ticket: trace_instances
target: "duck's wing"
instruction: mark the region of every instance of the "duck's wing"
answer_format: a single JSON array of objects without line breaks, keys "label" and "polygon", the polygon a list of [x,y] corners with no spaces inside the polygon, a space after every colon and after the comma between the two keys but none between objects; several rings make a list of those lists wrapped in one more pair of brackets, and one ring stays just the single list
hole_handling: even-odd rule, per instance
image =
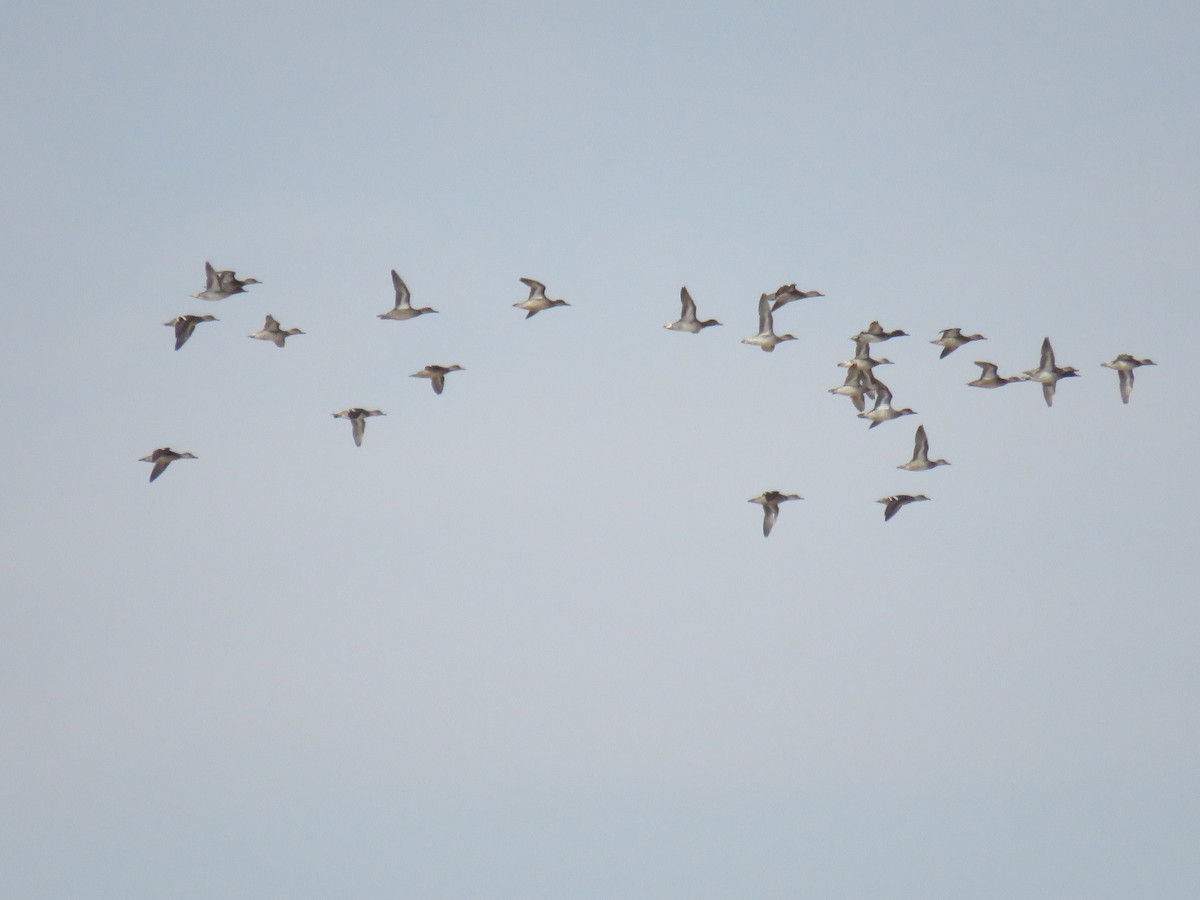
[{"label": "duck's wing", "polygon": [[392,269],[391,274],[395,292],[395,308],[406,307],[410,305],[410,293],[405,283],[396,270]]},{"label": "duck's wing", "polygon": [[764,501],[763,506],[764,511],[763,530],[764,537],[768,537],[778,517],[779,511],[779,507],[777,503]]},{"label": "duck's wing", "polygon": [[893,395],[889,388],[881,381],[875,377],[873,387],[876,394],[874,409],[878,409],[885,406],[889,406]]},{"label": "duck's wing", "polygon": [[788,303],[798,298],[802,293],[797,291],[794,283],[789,285],[782,285],[769,295],[773,302],[771,307],[773,311],[777,310]]},{"label": "duck's wing", "polygon": [[521,277],[520,281],[530,288],[530,295],[528,299],[542,298],[547,300],[545,292],[545,285],[533,279]]},{"label": "duck's wing", "polygon": [[174,459],[174,455],[161,454],[161,451],[155,451],[155,461],[149,479],[150,482],[154,482],[165,470]]},{"label": "duck's wing", "polygon": [[697,312],[695,303],[686,286],[681,288],[681,320],[687,322],[693,323],[697,321]]},{"label": "duck's wing", "polygon": [[768,334],[773,333],[773,318],[770,306],[770,296],[766,294],[762,294],[759,303],[759,334]]},{"label": "duck's wing", "polygon": [[885,509],[885,522],[890,520],[905,504],[904,499],[898,496],[887,498],[887,503]]},{"label": "duck's wing", "polygon": [[1056,387],[1056,382],[1049,382],[1047,383],[1042,383],[1043,394],[1047,406],[1052,408]]},{"label": "duck's wing", "polygon": [[434,373],[431,377],[431,381],[435,394],[439,395],[443,392],[445,381],[445,377],[444,373]]},{"label": "duck's wing", "polygon": [[180,316],[174,321],[175,343],[175,350],[177,351],[188,341],[194,330],[196,322],[185,316]]},{"label": "duck's wing", "polygon": [[1055,358],[1053,349],[1050,340],[1047,336],[1043,342],[1041,349],[1040,364],[1039,368],[1047,371],[1052,370],[1055,366]]},{"label": "duck's wing", "polygon": [[205,265],[206,281],[205,291],[209,291],[220,290],[221,286],[221,279],[220,275],[212,266],[210,262],[206,261]]},{"label": "duck's wing", "polygon": [[913,458],[913,462],[918,461],[928,462],[928,442],[926,432],[923,425],[919,425],[917,429],[915,439]]},{"label": "duck's wing", "polygon": [[349,416],[351,421],[353,438],[356,446],[361,447],[362,442],[365,431],[365,416],[361,415],[353,415]]},{"label": "duck's wing", "polygon": [[272,315],[268,314],[265,318],[264,325],[262,330],[268,332],[275,333],[281,330],[278,322]]},{"label": "duck's wing", "polygon": [[1122,369],[1118,370],[1120,391],[1123,403],[1128,404],[1130,399],[1131,393],[1134,383],[1134,373],[1133,369],[1127,370]]},{"label": "duck's wing", "polygon": [[982,370],[979,380],[985,380],[998,379],[997,365],[986,361],[975,361],[975,365],[979,366]]}]

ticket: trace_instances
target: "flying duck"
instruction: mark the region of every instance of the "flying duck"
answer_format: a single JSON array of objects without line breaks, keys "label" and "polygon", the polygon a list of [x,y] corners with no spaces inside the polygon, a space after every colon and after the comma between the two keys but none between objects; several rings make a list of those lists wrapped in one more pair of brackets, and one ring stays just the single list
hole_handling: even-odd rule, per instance
[{"label": "flying duck", "polygon": [[970,386],[989,389],[999,388],[1011,383],[1029,380],[1024,376],[1003,377],[997,374],[997,365],[993,363],[984,361],[977,361],[973,362],[983,370],[977,379],[967,383]]},{"label": "flying duck", "polygon": [[552,307],[571,305],[562,299],[551,299],[547,297],[545,285],[535,280],[523,277],[519,280],[531,289],[528,299],[512,304],[517,308],[525,309],[527,313],[525,317],[527,319],[539,312]]},{"label": "flying duck", "polygon": [[191,337],[198,323],[210,321],[218,321],[213,315],[202,315],[186,314],[178,316],[163,325],[166,326],[173,326],[175,333],[175,350],[178,351]]},{"label": "flying duck", "polygon": [[707,327],[722,325],[716,319],[698,320],[696,305],[685,285],[681,290],[681,315],[678,321],[664,325],[666,329],[689,333],[697,333]]},{"label": "flying duck", "polygon": [[795,283],[788,285],[781,285],[771,296],[773,302],[772,311],[776,311],[783,306],[796,300],[822,297],[826,295],[817,290],[797,290]]},{"label": "flying duck", "polygon": [[849,339],[859,342],[874,343],[885,341],[896,337],[907,336],[907,333],[902,330],[885,331],[878,321],[873,321],[867,329]]},{"label": "flying duck", "polygon": [[447,366],[431,364],[426,366],[418,372],[412,374],[410,377],[420,377],[430,379],[434,392],[439,395],[443,392],[446,375],[451,372],[464,370],[462,366],[455,364]]},{"label": "flying duck", "polygon": [[378,410],[369,410],[362,408],[349,408],[332,414],[335,417],[349,419],[352,425],[353,438],[356,446],[361,446],[365,429],[366,418],[373,416],[387,415],[383,412]]},{"label": "flying duck", "polygon": [[864,340],[857,340],[855,356],[851,359],[837,363],[839,366],[868,372],[878,365],[892,364],[892,361],[886,358],[873,358],[870,353],[870,343]]},{"label": "flying duck", "polygon": [[906,415],[915,414],[915,410],[909,408],[897,409],[891,406],[892,392],[884,383],[876,378],[873,385],[876,395],[874,408],[870,411],[858,413],[858,417],[866,419],[871,422],[869,430],[882,423]]},{"label": "flying duck", "polygon": [[910,461],[897,467],[909,471],[924,471],[945,465],[951,465],[948,461],[941,459],[929,459],[928,452],[928,440],[924,426],[920,425],[916,431],[913,455]]},{"label": "flying duck", "polygon": [[769,490],[755,498],[751,498],[748,502],[759,504],[763,507],[764,514],[763,525],[764,538],[769,535],[779,515],[779,507],[782,502],[804,499],[798,495],[792,494],[784,494],[775,490]]},{"label": "flying duck", "polygon": [[849,368],[843,385],[829,390],[829,393],[849,397],[857,410],[861,413],[865,408],[864,396],[869,392],[874,393],[874,379],[869,380],[870,374],[869,370],[860,370],[856,368]]},{"label": "flying duck", "polygon": [[198,299],[216,301],[222,300],[234,294],[244,292],[247,285],[262,283],[255,278],[237,279],[234,271],[228,270],[216,271],[207,260],[205,264],[206,280],[205,290],[196,293],[190,296]]},{"label": "flying duck", "polygon": [[164,472],[171,462],[181,459],[197,459],[198,457],[189,452],[180,453],[172,450],[168,447],[155,449],[150,455],[139,460],[146,462],[153,463],[153,468],[149,477],[149,482],[153,482]]},{"label": "flying duck", "polygon": [[1059,380],[1066,377],[1078,377],[1079,371],[1073,367],[1058,367],[1055,362],[1054,352],[1049,338],[1045,337],[1041,349],[1040,364],[1038,368],[1024,371],[1025,379],[1041,383],[1044,397],[1047,407],[1052,406],[1055,394],[1056,385]]},{"label": "flying duck", "polygon": [[391,275],[395,293],[395,305],[393,309],[381,314],[376,314],[379,319],[406,320],[426,314],[437,313],[436,309],[430,307],[414,308],[411,304],[411,299],[409,290],[397,271],[393,269]]},{"label": "flying duck", "polygon": [[273,342],[278,348],[283,348],[287,337],[305,334],[301,330],[294,328],[283,330],[276,319],[272,315],[268,314],[265,319],[263,329],[248,336],[250,338]]},{"label": "flying duck", "polygon": [[875,502],[886,504],[884,515],[885,522],[890,520],[900,509],[907,505],[915,502],[928,500],[931,499],[922,494],[912,495],[905,495],[901,494],[883,498]]},{"label": "flying duck", "polygon": [[751,337],[742,339],[742,343],[760,347],[764,352],[772,352],[778,344],[786,341],[797,340],[792,334],[776,335],[773,326],[773,317],[770,306],[771,296],[767,294],[762,294],[759,303],[759,330],[757,334]]},{"label": "flying duck", "polygon": [[1149,359],[1139,360],[1129,354],[1122,353],[1110,362],[1102,362],[1102,366],[1116,370],[1118,374],[1120,391],[1123,403],[1128,404],[1134,384],[1134,370],[1138,367],[1157,364]]},{"label": "flying duck", "polygon": [[943,348],[938,359],[943,359],[955,350],[969,342],[987,339],[981,334],[964,335],[960,328],[949,328],[941,331],[939,338],[930,342]]}]

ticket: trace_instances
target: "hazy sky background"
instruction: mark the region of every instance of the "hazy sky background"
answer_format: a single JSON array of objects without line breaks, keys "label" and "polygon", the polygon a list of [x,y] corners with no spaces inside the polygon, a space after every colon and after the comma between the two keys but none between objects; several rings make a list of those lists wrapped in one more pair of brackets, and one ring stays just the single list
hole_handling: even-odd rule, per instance
[{"label": "hazy sky background", "polygon": [[[0,40],[5,286],[0,604],[0,894],[9,897],[563,897],[1192,898],[1200,894],[1200,735],[1193,346],[1200,239],[1200,14],[1193,3],[996,3],[506,4],[54,4],[13,9]],[[874,319],[913,335],[884,346],[895,401],[921,413],[869,431],[835,387],[853,334]],[[974,358],[996,361],[1004,375],[1035,366],[1042,337],[1081,371],[1046,409],[1036,384],[974,391]],[[737,342],[755,332],[758,294],[790,281],[828,296],[782,309],[776,326],[799,337],[769,355]],[[264,283],[221,303],[194,302],[206,259]],[[668,332],[682,284],[722,327],[695,336]],[[393,266],[437,316],[388,322]],[[1098,365],[1123,351],[1155,359],[1122,407],[1115,374]],[[798,493],[766,541],[751,497],[770,487]],[[268,313],[306,331],[283,350],[246,339]],[[523,320],[521,275],[573,304]],[[198,454],[150,485],[142,456],[164,444]],[[902,472],[920,422],[948,469]],[[216,314],[178,354],[164,322],[185,311]],[[952,325],[988,335],[942,361],[928,341]],[[431,362],[463,364],[440,397],[408,374]],[[877,497],[920,490],[932,497],[884,525]],[[379,406],[359,450],[334,410]]]}]

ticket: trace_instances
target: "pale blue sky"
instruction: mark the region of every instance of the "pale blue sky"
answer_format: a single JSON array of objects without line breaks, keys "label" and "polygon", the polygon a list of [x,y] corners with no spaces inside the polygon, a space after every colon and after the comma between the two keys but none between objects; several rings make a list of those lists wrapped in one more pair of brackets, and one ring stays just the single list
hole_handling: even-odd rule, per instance
[{"label": "pale blue sky", "polygon": [[[0,895],[16,897],[568,897],[1191,898],[1200,893],[1200,803],[1194,450],[1199,436],[1184,375],[1198,325],[1200,15],[1191,4],[644,4],[70,5],[14,10],[0,42],[6,326],[0,334],[5,407],[0,625]],[[896,401],[921,413],[869,431],[834,388],[853,334],[874,319],[912,334],[884,348]],[[1051,410],[1033,384],[976,392],[974,359],[994,360],[1005,374],[1035,366],[1044,336],[1084,376],[1063,383]],[[758,294],[793,280],[828,296],[782,309],[776,325],[800,338],[767,355],[737,342],[755,331]],[[264,283],[220,304],[194,301],[207,259]],[[386,323],[392,267],[438,316]],[[695,336],[669,333],[682,284],[722,327]],[[1154,358],[1125,407],[1105,361],[1122,352]],[[573,305],[523,320],[521,275],[537,278]],[[766,541],[751,497],[770,487],[799,493]],[[902,473],[919,422],[951,468]],[[282,350],[246,339],[268,313],[307,332]],[[142,456],[163,444],[197,453],[150,486]],[[163,322],[185,311],[216,314],[178,354]],[[988,336],[942,361],[928,341],[952,325]],[[463,364],[439,398],[410,374],[429,362]],[[933,497],[884,525],[876,497],[920,490]],[[379,406],[360,450],[333,410]]]}]

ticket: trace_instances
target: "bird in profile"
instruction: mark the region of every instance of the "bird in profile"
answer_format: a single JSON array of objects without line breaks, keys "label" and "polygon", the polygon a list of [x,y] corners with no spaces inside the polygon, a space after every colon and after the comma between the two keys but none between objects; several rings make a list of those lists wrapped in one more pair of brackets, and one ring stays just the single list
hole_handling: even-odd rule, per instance
[{"label": "bird in profile", "polygon": [[987,340],[984,336],[979,334],[969,335],[964,335],[960,328],[949,328],[941,331],[939,338],[930,342],[943,348],[938,359],[943,359],[960,347],[972,341]]},{"label": "bird in profile", "polygon": [[350,419],[352,427],[353,438],[356,446],[361,447],[362,442],[365,431],[365,425],[367,417],[385,415],[387,414],[379,410],[369,410],[362,408],[350,408],[333,413],[333,417]]},{"label": "bird in profile", "polygon": [[922,494],[912,495],[903,494],[883,498],[875,502],[886,504],[884,514],[885,522],[890,520],[901,508],[912,503],[931,499]]},{"label": "bird in profile", "polygon": [[689,333],[698,333],[707,327],[723,324],[714,319],[704,320],[698,320],[696,305],[685,285],[681,290],[681,315],[678,321],[664,325],[666,329]]},{"label": "bird in profile", "polygon": [[395,293],[395,305],[393,309],[381,314],[377,314],[378,319],[407,320],[426,314],[438,313],[433,307],[415,308],[411,305],[411,298],[409,290],[395,269],[390,271]]},{"label": "bird in profile", "polygon": [[287,337],[305,334],[297,328],[292,328],[285,330],[281,328],[278,322],[272,315],[268,314],[265,319],[263,329],[248,336],[255,339],[273,342],[279,348],[283,348]]},{"label": "bird in profile", "polygon": [[870,375],[870,370],[860,370],[856,368],[848,368],[843,385],[828,390],[829,393],[849,397],[855,407],[861,414],[865,409],[865,401],[864,396],[869,392],[874,392],[874,380]]},{"label": "bird in profile", "polygon": [[513,306],[527,311],[525,318],[530,318],[539,312],[552,307],[571,305],[562,299],[551,299],[547,297],[545,285],[535,280],[523,277],[518,279],[530,289],[529,297],[525,300],[513,304]]},{"label": "bird in profile", "polygon": [[230,270],[221,270],[216,273],[220,281],[222,289],[228,291],[231,295],[235,293],[245,292],[245,287],[252,284],[260,284],[261,282],[254,278],[242,279],[238,279],[234,271]]},{"label": "bird in profile", "polygon": [[139,460],[146,462],[153,463],[153,468],[149,477],[149,482],[153,482],[164,472],[171,462],[181,459],[197,459],[198,457],[189,452],[179,453],[167,447],[155,449],[150,455]]},{"label": "bird in profile", "polygon": [[443,392],[446,374],[455,371],[464,371],[463,367],[457,364],[446,366],[431,364],[410,376],[430,379],[433,390],[438,396]]},{"label": "bird in profile", "polygon": [[945,465],[951,465],[948,461],[941,459],[930,459],[928,453],[929,447],[925,427],[921,424],[916,431],[912,460],[897,467],[909,471],[924,471]]},{"label": "bird in profile", "polygon": [[175,350],[178,351],[191,337],[198,323],[212,321],[218,321],[213,315],[202,315],[186,314],[178,316],[163,325],[166,326],[173,326],[175,334]]},{"label": "bird in profile", "polygon": [[849,360],[839,362],[837,366],[869,372],[877,365],[893,364],[891,360],[886,358],[873,358],[870,352],[871,342],[859,340],[856,344],[855,356]]},{"label": "bird in profile", "polygon": [[975,361],[974,364],[980,367],[982,371],[978,378],[966,384],[970,386],[974,386],[979,388],[992,389],[999,388],[1011,383],[1029,380],[1023,376],[998,376],[997,365],[986,361]]},{"label": "bird in profile", "polygon": [[804,498],[794,494],[784,494],[776,490],[769,490],[748,501],[762,506],[764,511],[763,528],[764,538],[769,535],[778,517],[780,503],[792,500],[800,500]]},{"label": "bird in profile", "polygon": [[222,300],[237,293],[245,292],[245,287],[252,284],[260,284],[259,280],[253,278],[243,279],[238,279],[234,271],[230,270],[215,270],[211,263],[205,261],[206,285],[204,290],[190,296],[198,299],[214,301]]},{"label": "bird in profile", "polygon": [[757,334],[751,337],[742,339],[742,343],[760,347],[764,352],[772,352],[778,344],[787,341],[796,340],[795,336],[790,334],[776,335],[773,326],[773,317],[770,306],[772,295],[762,294],[759,303],[759,330]]},{"label": "bird in profile", "polygon": [[776,311],[785,305],[797,300],[821,297],[826,296],[818,290],[798,290],[794,284],[782,285],[771,295],[772,302],[772,311]]},{"label": "bird in profile", "polygon": [[856,342],[875,343],[886,341],[896,337],[907,336],[907,333],[902,330],[885,331],[878,321],[873,321],[866,330],[850,338]]},{"label": "bird in profile", "polygon": [[1120,392],[1123,403],[1128,404],[1134,384],[1134,370],[1139,367],[1149,365],[1157,365],[1154,361],[1147,359],[1139,360],[1129,354],[1119,354],[1113,361],[1100,363],[1103,366],[1116,370],[1119,377]]},{"label": "bird in profile", "polygon": [[871,422],[869,430],[884,422],[906,415],[915,414],[916,411],[910,408],[896,409],[891,404],[893,394],[884,383],[876,378],[873,385],[876,395],[875,403],[872,410],[858,413],[858,417],[866,419]]},{"label": "bird in profile", "polygon": [[1053,403],[1057,382],[1061,379],[1067,377],[1078,377],[1079,371],[1073,367],[1058,367],[1055,362],[1055,355],[1049,338],[1045,337],[1041,349],[1040,364],[1038,368],[1024,371],[1025,380],[1035,381],[1041,383],[1046,404],[1049,408]]}]

